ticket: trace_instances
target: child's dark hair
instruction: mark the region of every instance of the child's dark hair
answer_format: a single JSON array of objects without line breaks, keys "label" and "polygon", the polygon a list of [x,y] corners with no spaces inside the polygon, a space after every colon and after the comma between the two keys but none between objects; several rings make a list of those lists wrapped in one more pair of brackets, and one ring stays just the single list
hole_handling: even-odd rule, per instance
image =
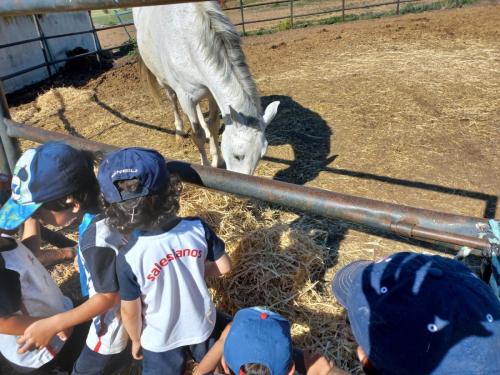
[{"label": "child's dark hair", "polygon": [[[151,230],[161,229],[174,219],[179,209],[179,200],[181,189],[180,179],[175,175],[170,175],[169,181],[163,189],[157,193],[142,197],[133,198],[122,202],[108,204],[104,199],[100,199],[102,204],[110,225],[123,233],[129,233],[136,229]],[[125,192],[134,192],[142,188],[139,179],[116,181],[118,189]]]},{"label": "child's dark hair", "polygon": [[[240,374],[242,373],[246,375],[271,375],[271,373],[268,367],[264,365],[256,363],[247,363],[249,364],[245,364],[240,367]],[[231,374],[236,375],[231,371],[230,370]]]},{"label": "child's dark hair", "polygon": [[88,168],[85,172],[79,174],[78,182],[79,189],[68,195],[45,203],[41,206],[47,210],[56,211],[63,211],[72,207],[72,204],[67,202],[68,197],[71,197],[78,201],[83,212],[93,210],[99,207],[99,199],[100,191],[98,182],[93,169],[96,162],[96,157],[92,152],[83,150],[78,150],[80,157],[84,159]]}]

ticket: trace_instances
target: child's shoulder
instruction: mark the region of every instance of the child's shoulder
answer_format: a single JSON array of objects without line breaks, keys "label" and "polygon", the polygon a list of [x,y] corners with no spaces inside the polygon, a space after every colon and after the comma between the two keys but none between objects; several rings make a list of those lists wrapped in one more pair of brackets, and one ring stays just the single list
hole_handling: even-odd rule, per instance
[{"label": "child's shoulder", "polygon": [[81,251],[91,248],[100,247],[106,247],[114,249],[116,251],[125,245],[126,241],[126,237],[108,225],[106,218],[101,214],[97,214],[92,218],[88,224],[80,234],[79,243]]},{"label": "child's shoulder", "polygon": [[16,239],[7,236],[1,235],[0,238],[0,252],[11,251],[16,249],[19,247],[19,243]]}]

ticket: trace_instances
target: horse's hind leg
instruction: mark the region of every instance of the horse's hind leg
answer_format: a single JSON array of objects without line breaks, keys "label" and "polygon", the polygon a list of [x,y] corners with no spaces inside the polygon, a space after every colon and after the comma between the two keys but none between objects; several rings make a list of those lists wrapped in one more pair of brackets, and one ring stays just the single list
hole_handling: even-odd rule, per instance
[{"label": "horse's hind leg", "polygon": [[184,126],[181,115],[179,110],[177,96],[174,90],[167,85],[163,85],[166,91],[168,97],[172,105],[174,114],[174,122],[176,130],[176,139],[181,139],[187,136],[187,134],[184,130]]},{"label": "horse's hind leg", "polygon": [[220,122],[218,117],[219,111],[217,103],[211,94],[209,97],[209,108],[208,127],[210,135],[209,139],[210,151],[212,158],[212,167],[220,168],[224,166],[224,162],[219,144],[219,136]]},{"label": "horse's hind leg", "polygon": [[196,108],[197,103],[194,102],[191,97],[186,94],[180,94],[178,98],[180,105],[186,114],[191,124],[193,132],[192,136],[193,140],[199,151],[202,165],[209,165],[209,163],[205,149],[205,133],[199,121]]}]

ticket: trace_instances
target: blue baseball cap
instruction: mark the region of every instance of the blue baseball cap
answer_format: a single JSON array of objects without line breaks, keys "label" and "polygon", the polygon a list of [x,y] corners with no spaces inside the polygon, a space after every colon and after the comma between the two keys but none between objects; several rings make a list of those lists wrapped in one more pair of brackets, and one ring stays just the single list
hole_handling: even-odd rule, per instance
[{"label": "blue baseball cap", "polygon": [[290,331],[290,323],[282,316],[276,313],[256,307],[252,307],[239,310],[234,317],[230,330],[225,340],[224,349],[224,359],[232,371],[237,375],[242,365],[251,363],[260,364],[268,367],[272,375],[286,375],[291,370],[293,346]]},{"label": "blue baseball cap", "polygon": [[[150,195],[158,192],[165,187],[169,180],[169,174],[165,160],[161,154],[154,150],[150,149],[135,147],[130,148],[126,148],[110,153],[102,162],[99,168],[98,175],[98,181],[105,200],[109,203],[115,203],[125,201],[134,198]],[[134,192],[120,192],[115,184],[117,181],[137,179],[141,182],[141,189]]]},{"label": "blue baseball cap", "polygon": [[337,300],[346,308],[353,334],[357,342],[364,350],[373,366],[383,374],[393,375],[417,374],[421,375],[468,374],[500,374],[500,302],[491,289],[462,263],[448,258],[405,252],[400,252],[378,261],[358,261],[350,264],[337,272],[332,283],[333,292]]},{"label": "blue baseball cap", "polygon": [[17,228],[26,220],[43,204],[66,196],[79,190],[82,186],[82,181],[93,172],[91,163],[76,149],[62,142],[50,142],[33,149],[29,149],[22,154],[15,166],[11,183],[11,197],[0,210],[0,228],[6,230],[12,230]]}]

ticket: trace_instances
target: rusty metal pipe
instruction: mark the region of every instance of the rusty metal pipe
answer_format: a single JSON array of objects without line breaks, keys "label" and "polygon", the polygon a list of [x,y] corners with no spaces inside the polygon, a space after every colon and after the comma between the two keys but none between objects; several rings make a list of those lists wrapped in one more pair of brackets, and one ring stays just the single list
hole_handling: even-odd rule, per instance
[{"label": "rusty metal pipe", "polygon": [[[253,198],[330,218],[340,219],[409,237],[413,236],[423,240],[442,241],[457,245],[470,246],[481,249],[489,248],[488,242],[478,239],[477,224],[487,224],[486,219],[463,216],[416,208],[333,192],[310,187],[306,187],[260,177],[245,175],[224,170],[201,166],[178,161],[168,161],[168,167],[171,172],[178,173],[183,181],[208,188]],[[8,136],[23,138],[42,143],[53,140],[62,140],[76,147],[96,152],[110,152],[118,147],[32,127],[6,120]],[[412,226],[412,230],[405,230],[401,223]]]},{"label": "rusty metal pipe", "polygon": [[65,12],[87,10],[120,8],[169,4],[201,1],[203,0],[16,0],[12,1],[2,0],[0,3],[0,16],[13,16],[60,12]]}]

